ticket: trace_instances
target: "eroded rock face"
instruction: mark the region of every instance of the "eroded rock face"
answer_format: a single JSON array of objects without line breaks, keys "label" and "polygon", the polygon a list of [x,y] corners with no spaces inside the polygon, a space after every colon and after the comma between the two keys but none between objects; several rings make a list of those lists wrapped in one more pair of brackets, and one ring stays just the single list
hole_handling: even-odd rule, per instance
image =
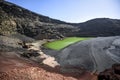
[{"label": "eroded rock face", "polygon": [[4,36],[0,36],[0,51],[5,51],[6,52],[11,51],[9,52],[13,51],[22,52],[26,51],[24,48],[23,49],[21,44],[23,44],[23,42],[32,42],[35,40],[33,39],[28,37],[20,34],[14,34],[12,35]]},{"label": "eroded rock face", "polygon": [[46,16],[40,15],[36,13],[30,11],[21,7],[6,1],[0,1],[0,14],[1,12],[0,17],[0,34],[5,35],[14,34],[18,33],[37,39],[47,39],[51,38],[49,39],[58,38],[63,38],[65,33],[69,33],[73,32],[77,30],[78,29],[68,23],[58,20],[50,18]]}]

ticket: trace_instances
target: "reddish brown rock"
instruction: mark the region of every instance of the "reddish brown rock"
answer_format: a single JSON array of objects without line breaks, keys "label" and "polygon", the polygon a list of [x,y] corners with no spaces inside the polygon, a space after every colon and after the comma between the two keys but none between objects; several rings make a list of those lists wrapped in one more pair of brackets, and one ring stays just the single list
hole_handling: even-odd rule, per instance
[{"label": "reddish brown rock", "polygon": [[95,77],[88,73],[85,73],[81,75],[75,74],[69,75],[71,74],[62,74],[59,72],[59,68],[53,69],[50,68],[46,66],[41,66],[36,63],[26,59],[22,58],[14,53],[12,52],[8,52],[6,53],[0,53],[0,80],[93,80],[94,77],[95,79]]}]

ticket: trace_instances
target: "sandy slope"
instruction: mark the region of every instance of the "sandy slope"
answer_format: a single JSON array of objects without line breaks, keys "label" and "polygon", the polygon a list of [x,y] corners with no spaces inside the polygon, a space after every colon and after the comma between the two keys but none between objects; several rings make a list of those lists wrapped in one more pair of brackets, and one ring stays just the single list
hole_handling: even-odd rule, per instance
[{"label": "sandy slope", "polygon": [[[69,71],[68,66],[70,67],[71,65],[71,68],[69,69],[71,69],[78,71],[78,69],[76,69],[76,67],[79,68],[87,69],[87,70],[95,72],[99,72],[98,73],[106,69],[111,67],[112,65],[116,63],[120,63],[120,37],[116,36],[118,37],[99,37],[94,39],[83,41],[80,42],[70,46],[62,50],[58,55],[57,59],[59,63],[63,68],[67,70],[68,69]],[[74,69],[75,66],[75,70]]]},{"label": "sandy slope", "polygon": [[[30,60],[23,58],[22,58],[14,52],[8,52],[4,53],[0,52],[0,80],[88,80],[88,78],[93,80],[94,77],[94,79],[97,78],[88,73],[83,73],[85,74],[80,76],[78,75],[76,76],[79,76],[75,78],[76,74],[72,74],[72,76],[69,74],[62,74],[59,72],[59,68],[54,69],[47,66],[42,65],[38,65],[38,64]],[[72,77],[73,76],[75,77]]]}]

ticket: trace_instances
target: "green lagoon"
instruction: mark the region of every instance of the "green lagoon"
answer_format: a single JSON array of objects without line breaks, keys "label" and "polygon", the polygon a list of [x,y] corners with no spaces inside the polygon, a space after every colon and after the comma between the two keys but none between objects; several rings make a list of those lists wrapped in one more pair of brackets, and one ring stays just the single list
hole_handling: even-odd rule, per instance
[{"label": "green lagoon", "polygon": [[67,37],[69,38],[65,38],[61,40],[58,40],[50,42],[44,44],[45,47],[51,49],[56,50],[60,50],[68,46],[77,42],[85,40],[90,39],[90,37]]}]

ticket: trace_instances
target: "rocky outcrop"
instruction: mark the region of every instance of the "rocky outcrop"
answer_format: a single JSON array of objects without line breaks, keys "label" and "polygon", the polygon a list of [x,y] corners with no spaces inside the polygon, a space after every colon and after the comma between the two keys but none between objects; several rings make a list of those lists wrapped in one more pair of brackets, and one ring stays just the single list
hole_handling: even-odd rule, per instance
[{"label": "rocky outcrop", "polygon": [[115,64],[111,67],[113,68],[107,69],[99,74],[98,76],[98,80],[120,80],[120,64]]},{"label": "rocky outcrop", "polygon": [[23,49],[21,44],[23,44],[23,42],[31,42],[35,41],[35,40],[26,36],[19,34],[14,34],[12,35],[4,36],[0,36],[0,51],[6,51],[4,52],[9,51],[13,51],[22,52],[26,51],[24,48]]},{"label": "rocky outcrop", "polygon": [[0,17],[0,34],[4,35],[13,34],[19,33],[30,37],[38,39],[53,38],[62,38],[65,36],[63,35],[66,31],[63,33],[62,29],[67,29],[71,30],[68,32],[74,31],[74,27],[71,25],[69,25],[69,24],[58,20],[52,19],[48,17],[41,15],[35,13],[23,8],[11,3],[5,1],[1,1],[0,4],[0,14],[1,12]]}]

